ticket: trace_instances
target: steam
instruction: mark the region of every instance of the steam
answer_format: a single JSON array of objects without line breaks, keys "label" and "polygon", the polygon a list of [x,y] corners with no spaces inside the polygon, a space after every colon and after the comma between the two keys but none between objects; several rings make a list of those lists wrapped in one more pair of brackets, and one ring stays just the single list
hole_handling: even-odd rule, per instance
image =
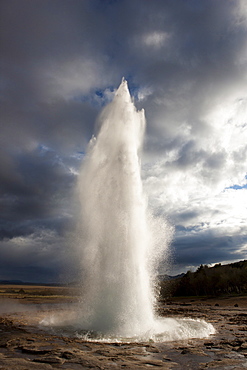
[{"label": "steam", "polygon": [[[214,332],[212,325],[200,320],[160,318],[156,315],[157,290],[156,277],[158,262],[167,255],[168,247],[171,237],[171,229],[165,221],[153,217],[148,208],[147,199],[143,192],[141,176],[141,162],[140,157],[146,125],[144,111],[137,111],[129,93],[127,82],[123,79],[112,102],[104,108],[99,118],[97,137],[92,138],[79,176],[78,187],[80,202],[80,212],[78,219],[77,241],[80,255],[82,274],[81,301],[73,320],[68,324],[68,320],[63,322],[66,327],[70,325],[75,334],[88,340],[92,335],[94,339],[113,340],[175,340],[193,337],[202,338]],[[61,325],[61,322],[53,317],[49,325]],[[48,326],[49,320],[42,323]]]},{"label": "steam", "polygon": [[181,336],[189,336],[185,321],[175,324],[173,319],[173,329],[168,330],[169,324],[157,320],[155,310],[157,298],[157,286],[156,282],[157,266],[161,258],[167,254],[167,250],[171,237],[171,230],[165,222],[152,216],[147,205],[147,199],[143,192],[141,176],[141,161],[140,157],[146,125],[144,111],[137,111],[129,93],[127,82],[123,79],[112,102],[103,110],[99,118],[97,137],[93,137],[89,145],[88,153],[81,170],[78,186],[81,205],[81,211],[79,219],[79,243],[81,250],[81,256],[83,276],[83,296],[77,325],[85,330],[100,332],[109,336],[128,337],[135,337],[152,336],[161,331],[169,332],[168,337]]}]

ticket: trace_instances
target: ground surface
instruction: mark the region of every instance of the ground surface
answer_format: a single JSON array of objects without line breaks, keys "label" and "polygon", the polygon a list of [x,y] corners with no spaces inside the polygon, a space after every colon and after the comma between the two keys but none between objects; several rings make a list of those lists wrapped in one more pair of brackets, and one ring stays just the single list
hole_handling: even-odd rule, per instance
[{"label": "ground surface", "polygon": [[201,318],[213,324],[217,330],[217,334],[205,339],[194,339],[183,341],[156,343],[110,343],[90,342],[76,338],[71,338],[45,332],[37,323],[49,312],[58,313],[62,304],[69,304],[75,300],[76,289],[72,291],[61,287],[56,288],[23,286],[0,286],[0,370],[63,369],[153,369],[157,368],[168,369],[247,369],[247,297],[243,297],[223,299],[174,299],[169,302],[162,302],[158,314],[171,317],[184,317]]}]

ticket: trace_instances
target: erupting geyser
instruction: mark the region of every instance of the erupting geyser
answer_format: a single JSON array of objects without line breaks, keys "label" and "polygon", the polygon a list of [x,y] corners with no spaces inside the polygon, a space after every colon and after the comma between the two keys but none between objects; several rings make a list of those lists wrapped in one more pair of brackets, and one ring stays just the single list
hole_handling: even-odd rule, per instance
[{"label": "erupting geyser", "polygon": [[153,326],[154,318],[153,308],[154,304],[154,289],[149,258],[149,249],[152,243],[152,237],[147,219],[146,200],[143,194],[140,172],[140,160],[139,155],[142,145],[145,128],[145,122],[144,111],[137,111],[131,99],[126,81],[124,79],[117,91],[114,99],[103,111],[100,117],[100,127],[97,138],[93,137],[90,143],[87,157],[83,166],[79,182],[82,212],[82,239],[84,283],[88,292],[84,300],[84,316],[86,308],[88,315],[86,321],[90,329],[125,335],[138,334],[149,329]]},{"label": "erupting geyser", "polygon": [[[190,320],[156,319],[154,308],[156,299],[155,294],[155,288],[154,269],[160,253],[160,247],[157,243],[155,223],[148,213],[146,199],[143,193],[140,169],[140,156],[145,128],[145,120],[144,111],[137,111],[131,99],[126,81],[123,79],[112,102],[103,110],[99,118],[99,127],[97,138],[93,137],[89,145],[88,153],[82,168],[79,180],[79,189],[81,204],[80,236],[81,240],[84,286],[86,291],[81,307],[81,313],[79,323],[82,329],[99,332],[111,336],[124,337],[176,339],[191,336],[196,337],[205,336],[213,332],[213,326],[202,321]],[[163,248],[167,244],[163,239]]]},{"label": "erupting geyser", "polygon": [[148,211],[146,198],[143,193],[140,169],[140,156],[145,128],[145,120],[144,111],[137,111],[131,99],[126,81],[123,79],[112,102],[104,108],[99,118],[99,125],[97,136],[92,138],[79,176],[78,189],[80,197],[81,209],[79,217],[78,238],[81,253],[83,281],[83,297],[77,313],[77,318],[73,325],[77,334],[88,338],[88,332],[96,339],[113,340],[178,340],[192,337],[196,338],[205,337],[215,332],[213,326],[202,320],[163,318],[156,317],[155,308],[156,299],[155,270],[159,258],[169,242],[169,229],[165,223],[161,225]]}]

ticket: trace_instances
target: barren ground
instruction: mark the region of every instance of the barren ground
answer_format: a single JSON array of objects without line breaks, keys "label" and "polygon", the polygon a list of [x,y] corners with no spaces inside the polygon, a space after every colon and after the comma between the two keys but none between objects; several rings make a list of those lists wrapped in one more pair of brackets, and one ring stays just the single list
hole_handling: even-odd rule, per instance
[{"label": "barren ground", "polygon": [[45,332],[39,326],[39,321],[49,312],[59,313],[60,305],[75,302],[77,292],[75,288],[71,289],[60,287],[17,286],[3,285],[0,288],[0,370],[63,369],[153,369],[157,368],[164,369],[247,369],[247,297],[231,297],[223,299],[207,299],[177,298],[160,304],[159,314],[163,316],[201,318],[213,324],[217,330],[217,334],[205,339],[194,339],[183,341],[156,343],[152,342],[144,343],[112,343],[90,342],[76,338],[71,338]]}]

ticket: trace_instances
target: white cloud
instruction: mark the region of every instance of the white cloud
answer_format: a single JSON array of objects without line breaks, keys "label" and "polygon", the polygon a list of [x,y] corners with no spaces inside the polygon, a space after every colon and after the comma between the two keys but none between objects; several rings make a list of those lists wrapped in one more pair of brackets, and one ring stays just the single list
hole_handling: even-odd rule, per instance
[{"label": "white cloud", "polygon": [[[221,240],[230,237],[229,248],[225,250],[228,255],[228,261],[234,259],[234,253],[242,256],[246,255],[247,215],[247,190],[244,186],[247,182],[247,99],[243,97],[238,99],[234,93],[235,100],[229,98],[224,102],[212,105],[210,110],[200,118],[208,128],[207,131],[193,129],[193,123],[185,122],[166,131],[174,142],[179,137],[178,143],[182,146],[176,145],[159,158],[146,155],[143,170],[144,187],[149,197],[150,206],[160,214],[165,216],[178,227],[175,236],[178,244],[181,237],[187,245],[194,244],[195,234],[199,240],[207,240],[207,245],[197,241],[198,248],[201,248],[201,256],[203,260],[203,250],[209,249],[212,257],[219,252],[211,250],[212,239]],[[219,263],[223,255],[222,250],[218,258]],[[183,252],[178,245],[177,251]],[[235,190],[234,185],[239,185]],[[220,249],[223,248],[220,241]]]},{"label": "white cloud", "polygon": [[137,98],[140,101],[142,101],[146,99],[153,93],[153,89],[149,87],[141,87],[138,89]]},{"label": "white cloud", "polygon": [[143,35],[142,38],[142,42],[143,42],[145,46],[156,48],[159,48],[165,45],[168,41],[170,37],[170,34],[166,32],[160,31],[155,31]]}]

